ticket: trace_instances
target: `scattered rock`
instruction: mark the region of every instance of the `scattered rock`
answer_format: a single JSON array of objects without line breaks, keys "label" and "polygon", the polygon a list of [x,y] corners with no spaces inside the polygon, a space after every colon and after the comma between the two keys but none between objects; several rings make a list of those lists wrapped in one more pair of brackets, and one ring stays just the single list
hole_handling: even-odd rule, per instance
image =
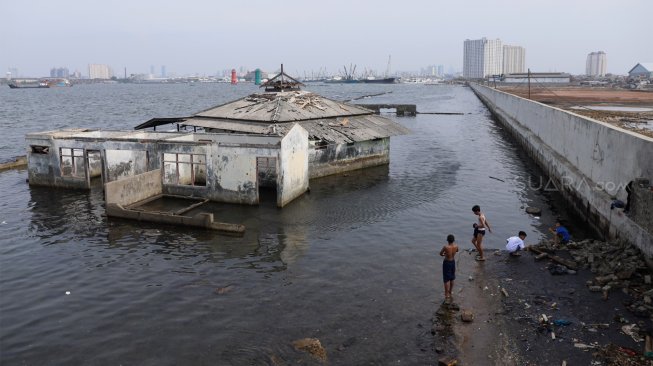
[{"label": "scattered rock", "polygon": [[529,214],[534,215],[538,215],[538,217],[541,213],[541,209],[536,207],[528,207],[524,210]]},{"label": "scattered rock", "polygon": [[322,346],[319,340],[315,338],[305,338],[303,339],[297,340],[292,343],[295,349],[302,351],[307,352],[313,356],[325,362],[327,357],[326,350]]},{"label": "scattered rock", "polygon": [[474,315],[472,311],[466,309],[461,312],[461,320],[468,323],[473,321],[474,317]]},{"label": "scattered rock", "polygon": [[622,332],[629,336],[636,342],[640,342],[644,341],[644,337],[643,339],[639,334],[639,328],[637,324],[632,324],[630,325],[625,325],[621,327]]}]

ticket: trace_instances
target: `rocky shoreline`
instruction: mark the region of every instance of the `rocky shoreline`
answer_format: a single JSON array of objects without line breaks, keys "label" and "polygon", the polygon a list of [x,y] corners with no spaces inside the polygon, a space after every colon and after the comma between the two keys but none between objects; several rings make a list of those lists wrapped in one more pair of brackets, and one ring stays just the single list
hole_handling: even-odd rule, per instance
[{"label": "rocky shoreline", "polygon": [[[509,256],[505,251],[497,251],[484,263],[478,264],[469,278],[458,278],[460,286],[454,304],[443,304],[433,315],[434,351],[439,352],[439,365],[468,365],[485,364],[492,365],[653,365],[652,317],[653,311],[652,299],[651,271],[637,248],[618,241],[584,240],[557,247],[548,241],[532,246],[533,250],[518,257]],[[465,310],[473,313],[473,321],[465,322],[460,317]],[[461,253],[461,260],[467,260],[468,255]]]}]

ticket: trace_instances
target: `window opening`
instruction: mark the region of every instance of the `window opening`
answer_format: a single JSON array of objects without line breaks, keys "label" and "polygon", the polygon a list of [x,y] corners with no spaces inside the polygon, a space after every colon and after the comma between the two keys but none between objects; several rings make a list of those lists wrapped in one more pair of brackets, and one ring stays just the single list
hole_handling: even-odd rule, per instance
[{"label": "window opening", "polygon": [[84,151],[83,149],[69,148],[60,148],[60,156],[61,172],[62,176],[68,176],[80,178],[85,178],[85,170]]},{"label": "window opening", "polygon": [[206,186],[206,156],[203,154],[190,154],[168,153],[164,153],[164,184],[199,186]]},{"label": "window opening", "polygon": [[49,154],[49,146],[39,146],[33,145],[32,144],[31,149],[32,154]]}]

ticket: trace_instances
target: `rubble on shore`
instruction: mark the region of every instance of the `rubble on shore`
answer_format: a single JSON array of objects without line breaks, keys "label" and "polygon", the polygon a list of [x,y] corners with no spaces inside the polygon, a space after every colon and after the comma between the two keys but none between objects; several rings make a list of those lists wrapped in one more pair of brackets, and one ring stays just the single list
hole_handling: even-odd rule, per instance
[{"label": "rubble on shore", "polygon": [[[651,286],[651,276],[649,268],[644,260],[644,256],[638,248],[621,241],[611,241],[607,242],[589,239],[576,242],[571,242],[566,245],[555,245],[548,240],[532,247],[533,251],[539,253],[547,253],[549,257],[558,263],[554,266],[550,266],[551,274],[575,274],[577,269],[589,269],[594,275],[594,279],[587,282],[588,289],[593,292],[602,292],[604,297],[608,297],[610,292],[620,289],[626,294],[630,296],[631,302],[624,305],[637,317],[650,319],[653,312],[653,286]],[[552,255],[557,251],[568,252],[571,260],[564,259],[558,260]],[[556,268],[552,272],[551,268]]]},{"label": "rubble on shore", "polygon": [[[585,283],[589,292],[599,292],[605,302],[620,289],[619,299],[632,316],[623,316],[614,309],[613,323],[582,324],[574,324],[563,318],[552,319],[542,312],[547,312],[560,315],[557,303],[537,296],[529,300],[530,304],[523,299],[513,299],[503,298],[504,308],[514,313],[517,308],[521,308],[520,316],[513,318],[522,324],[531,324],[540,335],[547,334],[551,337],[550,342],[556,342],[556,332],[559,330],[563,337],[573,342],[575,348],[587,352],[591,352],[597,365],[653,365],[653,305],[651,301],[653,297],[653,287],[651,283],[651,271],[639,249],[622,241],[601,241],[589,239],[570,243],[565,245],[544,241],[528,248],[534,253],[534,261],[551,260],[543,269],[547,269],[553,275],[575,275],[582,271],[586,280],[588,270],[591,274]],[[629,337],[641,350],[613,343],[613,339],[603,345],[598,342],[584,342],[579,338],[584,337],[588,339],[595,335],[610,332],[610,327],[614,333],[619,333]],[[531,338],[522,333],[524,340]]]}]

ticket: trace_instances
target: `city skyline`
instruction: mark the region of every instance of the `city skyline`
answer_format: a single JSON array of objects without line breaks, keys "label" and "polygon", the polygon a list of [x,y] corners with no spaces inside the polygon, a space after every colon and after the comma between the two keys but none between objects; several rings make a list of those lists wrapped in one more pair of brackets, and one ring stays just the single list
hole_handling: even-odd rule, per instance
[{"label": "city skyline", "polygon": [[[605,0],[589,2],[535,1],[530,2],[504,1],[493,2],[471,1],[462,4],[439,1],[410,1],[399,3],[391,1],[362,2],[328,1],[319,5],[293,0],[286,2],[281,6],[260,0],[228,5],[205,1],[191,0],[180,6],[177,2],[147,0],[135,3],[118,0],[109,8],[93,9],[80,0],[64,0],[55,4],[44,0],[4,3],[0,7],[5,16],[0,24],[0,32],[8,36],[0,38],[0,49],[7,50],[0,57],[0,70],[18,69],[23,76],[46,76],[54,65],[84,72],[90,64],[107,64],[121,76],[125,67],[128,74],[147,74],[151,65],[166,65],[166,74],[189,75],[214,75],[222,70],[234,68],[276,70],[282,62],[291,74],[323,70],[334,75],[343,65],[356,64],[359,70],[370,69],[382,72],[386,69],[388,56],[392,54],[392,71],[418,71],[426,65],[444,65],[445,70],[463,71],[463,40],[468,39],[501,39],[528,50],[527,68],[535,72],[555,71],[584,74],[587,54],[601,49],[611,55],[606,73],[623,74],[639,62],[653,62],[653,49],[642,42],[648,30],[645,22],[617,18],[603,21],[608,14],[617,14],[629,8],[636,8],[644,14],[653,11],[653,2],[628,0],[616,4]],[[51,21],[54,13],[59,18],[67,21]]]}]

